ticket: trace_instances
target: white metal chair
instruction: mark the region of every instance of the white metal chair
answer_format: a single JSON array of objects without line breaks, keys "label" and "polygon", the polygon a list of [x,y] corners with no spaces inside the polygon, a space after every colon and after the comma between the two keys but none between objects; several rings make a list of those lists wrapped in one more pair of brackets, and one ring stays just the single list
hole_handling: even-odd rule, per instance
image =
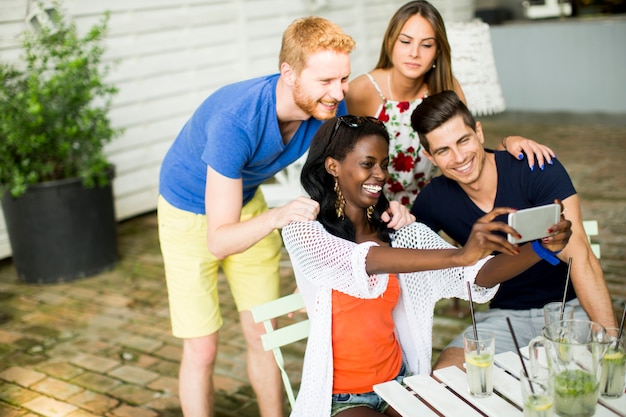
[{"label": "white metal chair", "polygon": [[274,177],[274,183],[265,183],[260,186],[267,204],[271,208],[284,205],[302,195],[307,195],[300,183],[300,176],[301,170],[307,158],[308,152],[305,152],[300,158],[277,173]]},{"label": "white metal chair", "polygon": [[283,382],[291,408],[293,409],[295,398],[292,386],[287,373],[285,369],[285,365],[281,347],[298,341],[307,338],[309,333],[309,320],[307,319],[295,322],[279,328],[274,328],[272,320],[290,313],[304,309],[304,301],[299,293],[294,293],[255,307],[251,308],[252,316],[256,323],[263,322],[267,333],[261,336],[263,346],[266,351],[272,350],[277,364],[280,370]]},{"label": "white metal chair", "polygon": [[591,236],[597,236],[599,232],[598,231],[598,222],[595,220],[588,220],[583,222],[583,226],[588,239],[590,243],[591,248],[595,256],[600,260],[601,253],[600,249],[600,245],[596,243],[591,243]]}]

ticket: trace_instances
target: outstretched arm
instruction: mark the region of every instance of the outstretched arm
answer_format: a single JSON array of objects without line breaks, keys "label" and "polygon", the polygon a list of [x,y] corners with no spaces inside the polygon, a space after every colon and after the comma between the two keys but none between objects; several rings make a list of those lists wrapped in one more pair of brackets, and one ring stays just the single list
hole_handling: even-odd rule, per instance
[{"label": "outstretched arm", "polygon": [[517,245],[509,243],[506,238],[496,232],[517,234],[515,230],[505,223],[493,221],[497,216],[515,211],[515,209],[507,208],[496,208],[486,215],[480,218],[474,225],[467,243],[460,249],[456,249],[447,243],[439,236],[429,230],[434,236],[426,238],[431,242],[436,240],[441,242],[441,248],[429,249],[407,249],[382,246],[370,248],[367,258],[367,272],[371,274],[388,272],[401,273],[442,269],[452,267],[460,267],[473,265],[481,259],[486,257],[495,251],[513,255],[518,253]]}]

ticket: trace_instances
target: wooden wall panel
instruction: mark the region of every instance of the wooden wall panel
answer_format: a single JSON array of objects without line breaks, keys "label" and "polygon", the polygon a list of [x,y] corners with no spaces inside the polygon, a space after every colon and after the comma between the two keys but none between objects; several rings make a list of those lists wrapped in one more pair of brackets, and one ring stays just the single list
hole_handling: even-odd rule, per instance
[{"label": "wooden wall panel", "polygon": [[[120,88],[111,115],[114,125],[125,129],[124,133],[105,149],[116,168],[117,176],[114,181],[116,217],[120,220],[156,209],[160,162],[177,133],[194,110],[207,96],[222,85],[248,78],[278,71],[278,61],[282,32],[296,18],[312,14],[326,17],[336,22],[357,41],[357,48],[353,55],[352,72],[357,75],[372,68],[376,61],[382,34],[391,15],[405,0],[382,1],[376,0],[333,1],[327,0],[184,0],[65,0],[63,7],[73,16],[80,30],[85,30],[100,19],[105,9],[111,12],[107,41],[107,62],[117,62],[108,78]],[[2,61],[15,61],[19,55],[17,35],[26,28],[24,21],[29,0],[1,0],[0,5],[0,52]],[[0,211],[0,259],[11,255],[4,222]]]},{"label": "wooden wall panel", "polygon": [[0,22],[22,21],[25,16],[27,7],[27,2],[23,0],[2,0],[0,3]]}]

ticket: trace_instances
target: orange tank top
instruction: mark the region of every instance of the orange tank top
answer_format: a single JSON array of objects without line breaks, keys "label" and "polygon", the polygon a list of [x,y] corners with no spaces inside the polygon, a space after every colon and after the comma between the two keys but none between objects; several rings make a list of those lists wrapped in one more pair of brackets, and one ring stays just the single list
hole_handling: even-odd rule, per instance
[{"label": "orange tank top", "polygon": [[383,294],[375,299],[364,299],[356,298],[334,290],[332,294],[332,339],[334,376],[333,381],[333,394],[344,393],[359,394],[373,391],[373,385],[394,379],[400,371],[402,362],[402,353],[394,331],[392,312],[398,301],[400,293],[399,284],[395,274],[390,274],[387,288]]}]

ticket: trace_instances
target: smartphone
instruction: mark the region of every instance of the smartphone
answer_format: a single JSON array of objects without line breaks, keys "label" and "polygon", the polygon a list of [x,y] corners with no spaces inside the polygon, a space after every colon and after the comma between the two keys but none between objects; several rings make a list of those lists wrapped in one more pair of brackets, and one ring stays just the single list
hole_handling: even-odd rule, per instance
[{"label": "smartphone", "polygon": [[549,204],[541,206],[526,209],[522,209],[508,215],[508,224],[519,232],[518,233],[523,237],[518,240],[516,236],[508,235],[508,241],[512,243],[520,243],[540,239],[549,235],[548,231],[550,227],[559,222],[560,218],[561,208],[559,204]]}]

